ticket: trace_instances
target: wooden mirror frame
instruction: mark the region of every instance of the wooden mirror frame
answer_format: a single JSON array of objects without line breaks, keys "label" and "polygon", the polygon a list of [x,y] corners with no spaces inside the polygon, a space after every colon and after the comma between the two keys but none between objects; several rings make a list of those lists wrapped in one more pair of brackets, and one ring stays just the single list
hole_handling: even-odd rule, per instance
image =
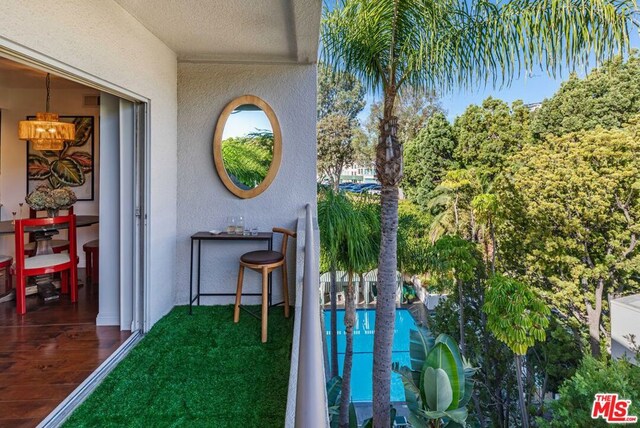
[{"label": "wooden mirror frame", "polygon": [[[228,103],[220,115],[216,126],[213,143],[213,154],[215,166],[219,176],[226,188],[237,197],[245,199],[256,197],[265,191],[271,184],[277,175],[281,161],[282,151],[282,137],[279,123],[275,114],[271,107],[263,100],[257,96],[249,95],[245,95],[237,98]],[[239,106],[245,104],[252,104],[258,106],[266,115],[270,122],[274,137],[273,158],[267,174],[262,182],[254,188],[249,190],[243,190],[236,186],[229,176],[224,166],[222,154],[222,136],[227,121],[232,112]]]}]

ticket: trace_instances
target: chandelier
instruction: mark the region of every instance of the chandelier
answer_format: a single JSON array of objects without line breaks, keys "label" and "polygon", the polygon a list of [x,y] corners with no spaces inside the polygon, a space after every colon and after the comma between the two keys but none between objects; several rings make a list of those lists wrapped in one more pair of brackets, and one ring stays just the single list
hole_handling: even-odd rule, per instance
[{"label": "chandelier", "polygon": [[75,140],[75,124],[71,123],[61,122],[57,113],[50,113],[50,73],[46,74],[46,112],[37,112],[35,120],[28,120],[20,121],[18,125],[18,139],[31,141],[35,150],[62,150],[64,145],[64,141],[71,140]]}]

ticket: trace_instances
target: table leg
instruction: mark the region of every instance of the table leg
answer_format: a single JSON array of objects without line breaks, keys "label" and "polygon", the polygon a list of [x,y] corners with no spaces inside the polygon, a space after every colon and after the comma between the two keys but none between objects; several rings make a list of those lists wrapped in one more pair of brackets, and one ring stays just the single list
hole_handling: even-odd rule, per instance
[{"label": "table leg", "polygon": [[[272,272],[271,270],[268,274],[268,307],[269,309],[272,305]],[[268,241],[268,249],[270,252],[273,248],[273,240],[271,237]]]},{"label": "table leg", "polygon": [[197,266],[198,264],[197,279],[197,303],[199,307],[200,305],[200,281],[201,261],[201,240],[198,240],[198,259]]},{"label": "table leg", "polygon": [[190,285],[189,306],[189,313],[191,316],[192,312],[193,292],[193,257],[194,245],[194,241],[192,238],[190,241]]}]

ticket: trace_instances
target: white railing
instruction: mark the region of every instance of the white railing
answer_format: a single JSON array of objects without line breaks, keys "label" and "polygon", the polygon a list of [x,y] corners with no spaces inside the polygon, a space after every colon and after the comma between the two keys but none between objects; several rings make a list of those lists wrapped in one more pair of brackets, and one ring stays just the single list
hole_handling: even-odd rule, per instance
[{"label": "white railing", "polygon": [[324,368],[323,331],[321,321],[322,314],[319,302],[319,236],[317,224],[314,220],[311,206],[307,204],[305,216],[298,219],[297,231],[296,292],[294,331],[285,428],[327,428],[329,424],[326,391],[326,381]]}]

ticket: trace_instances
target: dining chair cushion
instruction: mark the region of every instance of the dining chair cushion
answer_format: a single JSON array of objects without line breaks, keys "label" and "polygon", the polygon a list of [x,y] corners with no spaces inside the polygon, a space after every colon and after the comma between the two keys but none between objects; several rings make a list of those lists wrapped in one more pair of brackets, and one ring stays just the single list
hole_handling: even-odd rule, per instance
[{"label": "dining chair cushion", "polygon": [[10,256],[6,255],[0,255],[0,263],[3,263],[8,261],[12,261],[14,259]]},{"label": "dining chair cushion", "polygon": [[57,265],[69,262],[70,258],[68,253],[59,253],[57,254],[50,254],[31,257],[25,259],[25,269],[33,269],[40,268]]},{"label": "dining chair cushion", "polygon": [[262,250],[245,253],[241,257],[241,261],[246,263],[259,265],[276,263],[282,261],[284,257],[282,253],[274,251]]}]

